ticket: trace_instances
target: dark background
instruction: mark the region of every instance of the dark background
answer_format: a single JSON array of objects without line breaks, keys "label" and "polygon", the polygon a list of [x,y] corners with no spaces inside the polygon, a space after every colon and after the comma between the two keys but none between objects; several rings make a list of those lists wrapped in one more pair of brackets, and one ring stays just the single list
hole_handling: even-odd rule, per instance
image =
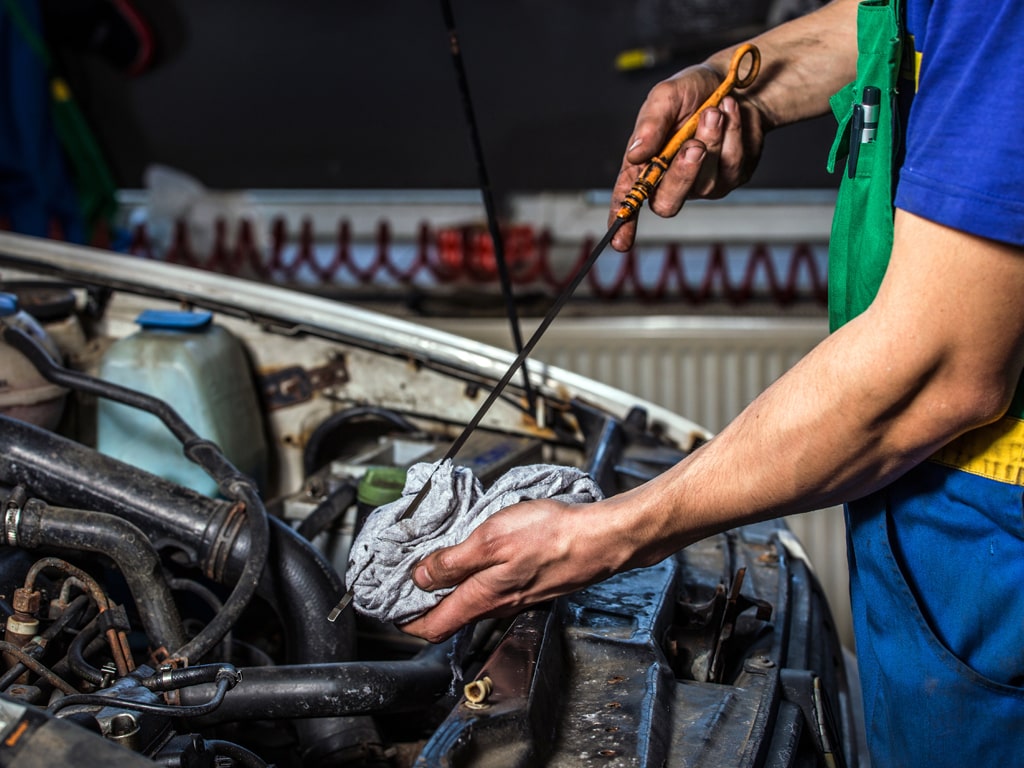
[{"label": "dark background", "polygon": [[[159,162],[193,175],[208,187],[223,189],[456,189],[477,187],[476,170],[440,3],[436,0],[383,0],[355,3],[344,0],[138,0],[160,38],[160,57],[154,70],[131,79],[91,54],[64,54],[74,91],[89,117],[121,188],[140,188],[146,165]],[[652,84],[730,40],[741,39],[764,24],[765,1],[729,2],[718,0],[451,0],[493,188],[499,193],[609,188],[639,107]],[[834,187],[836,182],[824,169],[834,121],[828,117],[775,132],[751,186],[766,188]],[[654,43],[675,46],[675,54],[661,67],[629,73],[615,71],[615,56],[624,49]]]}]

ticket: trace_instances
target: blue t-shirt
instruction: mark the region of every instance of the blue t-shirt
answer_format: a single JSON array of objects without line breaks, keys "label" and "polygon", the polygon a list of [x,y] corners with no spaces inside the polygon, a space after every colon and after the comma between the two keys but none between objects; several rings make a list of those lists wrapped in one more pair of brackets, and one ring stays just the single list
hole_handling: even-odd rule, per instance
[{"label": "blue t-shirt", "polygon": [[921,57],[919,86],[910,111],[906,137],[906,152],[894,203],[903,210],[962,231],[1013,244],[1024,245],[1024,74],[1019,47],[1024,31],[1024,4],[1018,0],[905,0],[907,28]]}]

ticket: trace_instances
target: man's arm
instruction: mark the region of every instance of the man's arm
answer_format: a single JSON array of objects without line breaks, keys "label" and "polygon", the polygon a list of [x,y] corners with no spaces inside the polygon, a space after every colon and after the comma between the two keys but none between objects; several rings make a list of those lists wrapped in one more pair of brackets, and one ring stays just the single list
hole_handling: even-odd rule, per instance
[{"label": "man's arm", "polygon": [[817,508],[862,496],[895,479],[962,432],[997,419],[1006,411],[1024,361],[1024,250],[948,229],[899,210],[891,264],[872,307],[823,342],[765,392],[715,438],[672,469],[635,490],[591,505],[565,506],[547,500],[516,505],[491,518],[459,546],[433,553],[417,568],[413,579],[423,588],[459,585],[439,606],[403,629],[436,642],[481,615],[507,615],[527,605],[572,591],[620,571],[656,562],[694,541],[744,523]]}]

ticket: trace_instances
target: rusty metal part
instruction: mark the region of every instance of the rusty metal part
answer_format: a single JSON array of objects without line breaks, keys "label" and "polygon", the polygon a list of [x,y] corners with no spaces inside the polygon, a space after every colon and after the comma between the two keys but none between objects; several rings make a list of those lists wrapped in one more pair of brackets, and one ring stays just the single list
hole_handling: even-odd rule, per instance
[{"label": "rusty metal part", "polygon": [[[100,585],[86,572],[61,559],[54,557],[46,557],[35,562],[26,576],[24,586],[28,591],[33,588],[35,580],[44,569],[53,568],[76,578],[86,586],[100,613],[103,614],[111,609],[112,604]],[[134,663],[125,632],[111,627],[104,631],[119,675],[126,675],[134,669]]]},{"label": "rusty metal part", "polygon": [[259,383],[267,409],[272,411],[308,401],[318,392],[348,383],[350,379],[344,355],[338,355],[321,367],[305,369],[300,366],[288,367],[260,376]]}]

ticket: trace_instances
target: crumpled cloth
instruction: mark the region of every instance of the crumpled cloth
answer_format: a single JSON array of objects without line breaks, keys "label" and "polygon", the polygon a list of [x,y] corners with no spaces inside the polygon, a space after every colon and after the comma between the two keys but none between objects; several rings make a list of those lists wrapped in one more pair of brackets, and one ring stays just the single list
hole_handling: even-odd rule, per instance
[{"label": "crumpled cloth", "polygon": [[[353,591],[353,604],[359,612],[386,622],[402,624],[426,613],[455,588],[444,588],[429,592],[419,589],[412,580],[412,569],[427,555],[439,549],[461,543],[478,525],[503,508],[528,499],[550,498],[569,503],[583,503],[601,500],[604,494],[590,476],[574,467],[541,464],[516,467],[503,474],[486,492],[470,468],[453,465],[450,460],[440,464],[421,462],[409,468],[402,496],[394,502],[380,507],[371,514],[353,543],[346,574],[346,586]],[[429,478],[431,487],[418,508],[409,519],[398,520]]]}]

